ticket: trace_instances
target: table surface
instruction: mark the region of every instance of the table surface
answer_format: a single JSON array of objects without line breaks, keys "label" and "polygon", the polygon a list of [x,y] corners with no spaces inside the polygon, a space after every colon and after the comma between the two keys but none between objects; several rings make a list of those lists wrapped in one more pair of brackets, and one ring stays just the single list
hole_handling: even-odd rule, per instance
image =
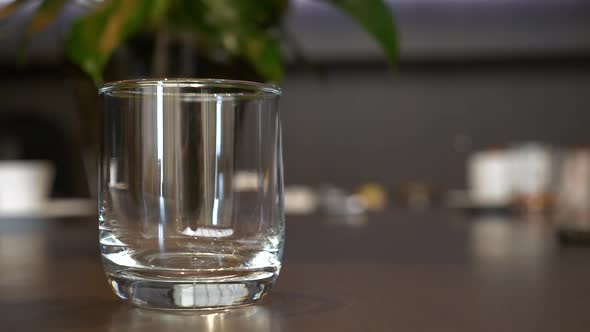
[{"label": "table surface", "polygon": [[447,212],[413,213],[399,211],[371,215],[366,218],[326,217],[291,217],[287,219],[287,240],[283,268],[276,287],[261,304],[224,311],[179,313],[155,311],[135,308],[116,299],[106,282],[101,269],[97,241],[96,221],[92,218],[21,220],[0,220],[0,331],[166,331],[182,330],[205,331],[544,331],[590,331],[590,249],[559,246],[556,240],[553,227],[543,219],[513,220],[497,217],[473,218]]}]

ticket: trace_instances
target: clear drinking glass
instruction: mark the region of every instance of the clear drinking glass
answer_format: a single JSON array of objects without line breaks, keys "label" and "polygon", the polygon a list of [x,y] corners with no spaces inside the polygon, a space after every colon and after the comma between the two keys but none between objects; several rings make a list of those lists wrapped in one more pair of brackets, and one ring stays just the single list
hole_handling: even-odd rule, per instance
[{"label": "clear drinking glass", "polygon": [[100,244],[104,269],[109,283],[118,296],[138,306],[167,309],[218,308],[252,303],[266,294],[276,280],[281,266],[284,232],[281,132],[278,104],[281,91],[276,86],[240,81],[197,79],[164,79],[160,80],[136,80],[108,83],[99,90],[103,104],[99,175],[99,220]]}]

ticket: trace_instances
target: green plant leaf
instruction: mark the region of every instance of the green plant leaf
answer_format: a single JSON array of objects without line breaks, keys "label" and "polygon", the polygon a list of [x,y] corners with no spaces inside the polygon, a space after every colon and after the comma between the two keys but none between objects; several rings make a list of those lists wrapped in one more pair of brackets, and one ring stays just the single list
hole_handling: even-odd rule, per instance
[{"label": "green plant leaf", "polygon": [[111,0],[98,7],[95,11],[80,19],[72,26],[66,50],[67,54],[71,60],[82,68],[93,80],[97,86],[101,84],[103,71],[114,50],[129,37],[141,29],[153,10],[153,0]]},{"label": "green plant leaf", "polygon": [[358,21],[361,26],[380,44],[389,62],[393,65],[397,62],[398,54],[398,44],[397,33],[395,27],[394,20],[389,9],[385,4],[383,0],[325,0],[339,8],[350,15]]},{"label": "green plant leaf", "polygon": [[288,0],[259,0],[255,1],[233,0],[185,0],[176,8],[185,8],[186,12],[173,11],[173,18],[179,17],[178,22],[185,22],[190,30],[195,32],[196,38],[210,47],[222,48],[230,54],[245,60],[254,68],[259,75],[268,80],[279,81],[283,74],[282,58],[279,40],[273,34],[273,29],[277,28],[288,7]]},{"label": "green plant leaf", "polygon": [[16,0],[0,8],[0,19],[2,19],[9,16],[15,12],[19,7],[25,3],[25,1],[23,0]]},{"label": "green plant leaf", "polygon": [[173,2],[172,0],[153,0],[153,4],[149,16],[150,21],[153,26],[157,26],[162,23],[162,22],[166,17],[171,6]]},{"label": "green plant leaf", "polygon": [[267,31],[258,29],[244,30],[239,30],[224,30],[221,43],[226,50],[232,54],[246,60],[261,77],[269,81],[277,82],[281,80],[283,76],[283,69],[281,48],[280,41]]},{"label": "green plant leaf", "polygon": [[258,33],[244,39],[244,46],[242,46],[240,52],[255,69],[259,74],[268,80],[275,82],[277,82],[281,80],[283,76],[283,69],[281,49],[279,40],[263,33]]}]

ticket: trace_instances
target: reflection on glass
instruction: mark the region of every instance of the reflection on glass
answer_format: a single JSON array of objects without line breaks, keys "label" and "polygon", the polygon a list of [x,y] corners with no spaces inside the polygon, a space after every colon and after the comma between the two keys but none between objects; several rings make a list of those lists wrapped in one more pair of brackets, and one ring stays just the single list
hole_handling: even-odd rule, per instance
[{"label": "reflection on glass", "polygon": [[534,277],[541,272],[552,254],[555,244],[551,229],[540,223],[523,222],[496,217],[482,217],[471,224],[470,235],[471,251],[476,267],[482,272],[490,276],[507,272],[524,274]]},{"label": "reflection on glass", "polygon": [[149,311],[141,309],[136,309],[128,307],[123,307],[111,317],[110,332],[132,332],[149,330],[160,331],[197,331],[202,332],[225,331],[235,331],[280,332],[282,328],[281,318],[279,314],[272,312],[269,308],[262,306],[247,306],[228,310],[194,313]]},{"label": "reflection on glass", "polygon": [[174,286],[173,295],[175,303],[182,307],[210,307],[227,306],[231,305],[235,297],[244,297],[248,295],[248,289],[242,284],[231,284],[182,284]]},{"label": "reflection on glass", "polygon": [[[0,266],[4,267],[0,272],[0,288],[4,298],[9,297],[12,292],[17,296],[22,296],[18,289],[25,287],[29,289],[45,282],[48,268],[47,245],[48,237],[46,229],[17,229],[7,230],[0,227]],[[14,221],[4,220],[2,221],[9,224]],[[4,290],[3,286],[10,286]],[[18,222],[26,222],[19,219]]]},{"label": "reflection on glass", "polygon": [[517,261],[525,263],[533,263],[537,259],[545,256],[551,251],[553,242],[549,231],[543,225],[513,221],[501,218],[488,217],[480,219],[472,225],[471,232],[471,239],[473,254],[477,257],[492,260],[499,263],[506,262]]}]

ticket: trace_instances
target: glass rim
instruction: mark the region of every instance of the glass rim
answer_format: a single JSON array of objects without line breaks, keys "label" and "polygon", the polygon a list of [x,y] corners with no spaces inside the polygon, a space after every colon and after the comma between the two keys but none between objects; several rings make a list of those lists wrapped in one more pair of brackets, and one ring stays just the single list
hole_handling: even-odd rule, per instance
[{"label": "glass rim", "polygon": [[243,91],[224,93],[230,96],[234,95],[247,96],[259,96],[264,95],[277,97],[282,95],[282,91],[280,87],[276,85],[251,81],[223,79],[199,78],[147,78],[143,79],[135,79],[106,82],[97,90],[100,95],[105,93],[114,92],[127,89],[157,86],[180,87],[205,88],[209,87],[214,88],[238,89]]}]

